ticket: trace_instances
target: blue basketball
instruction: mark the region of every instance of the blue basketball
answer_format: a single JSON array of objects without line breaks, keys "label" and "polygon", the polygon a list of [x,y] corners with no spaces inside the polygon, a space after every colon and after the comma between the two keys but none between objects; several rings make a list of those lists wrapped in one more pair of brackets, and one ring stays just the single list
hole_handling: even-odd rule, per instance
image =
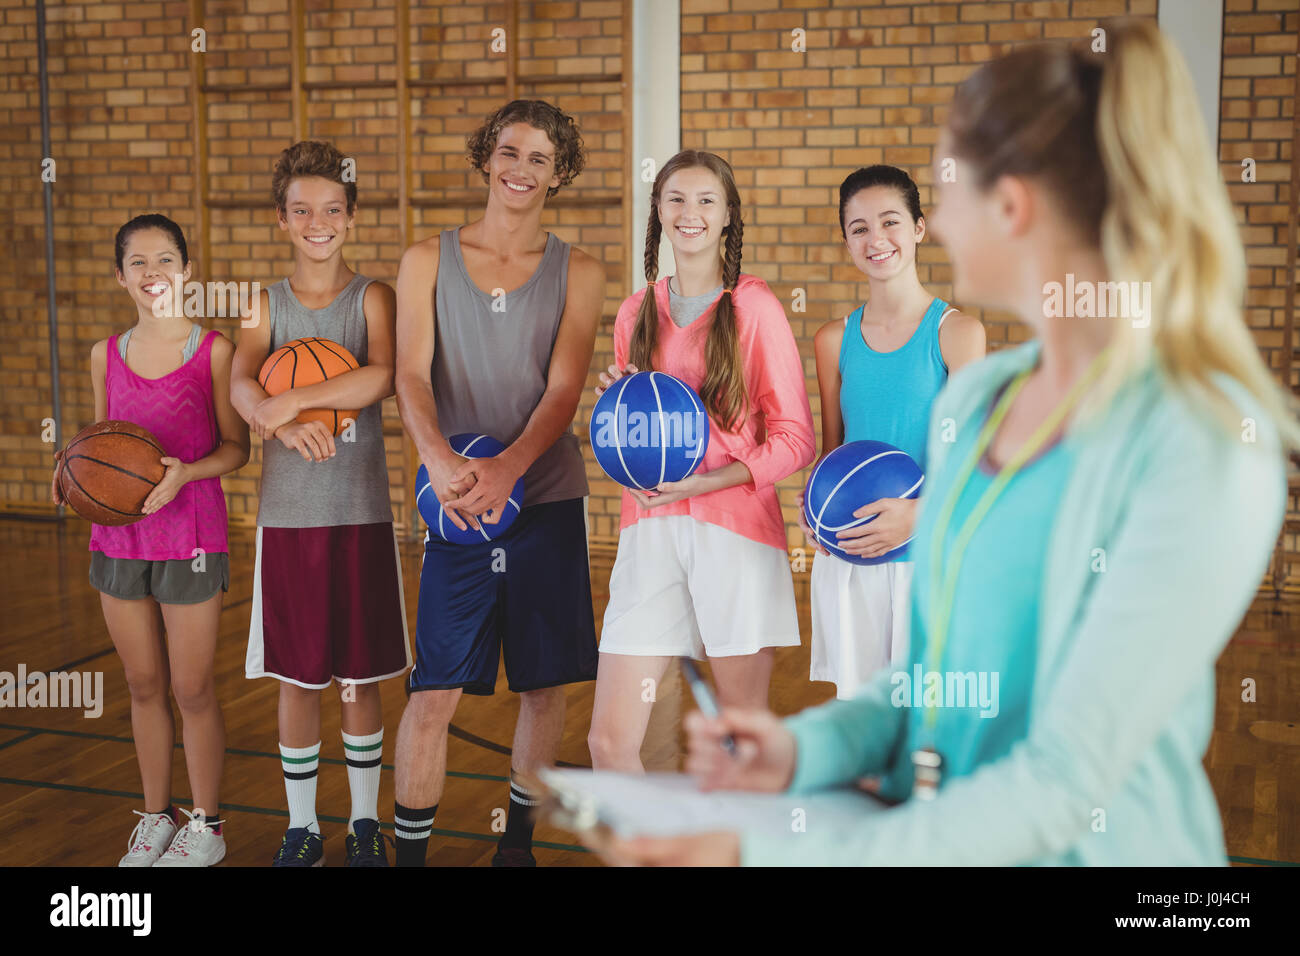
[{"label": "blue basketball", "polygon": [[925,477],[920,468],[908,454],[884,442],[864,440],[847,443],[832,451],[814,469],[805,488],[804,517],[815,538],[831,553],[854,564],[873,565],[906,557],[908,542],[878,557],[867,558],[846,554],[839,545],[838,532],[872,522],[876,516],[855,519],[853,512],[882,498],[916,498]]},{"label": "blue basketball", "polygon": [[703,458],[708,446],[709,422],[703,403],[693,389],[678,379],[663,372],[643,371],[621,378],[601,394],[593,410],[589,432],[595,458],[607,475],[624,487],[646,490],[666,481],[680,481],[693,473]]},{"label": "blue basketball", "polygon": [[[515,484],[508,499],[506,507],[498,522],[494,524],[483,522],[483,515],[479,515],[480,527],[477,531],[471,526],[463,531],[457,528],[443,508],[432,488],[426,467],[421,463],[416,476],[416,504],[431,533],[453,544],[474,544],[492,540],[503,534],[512,524],[520,512],[524,494],[524,484],[522,476]],[[448,439],[451,448],[466,459],[496,456],[506,449],[502,444],[490,436],[464,432]]]}]

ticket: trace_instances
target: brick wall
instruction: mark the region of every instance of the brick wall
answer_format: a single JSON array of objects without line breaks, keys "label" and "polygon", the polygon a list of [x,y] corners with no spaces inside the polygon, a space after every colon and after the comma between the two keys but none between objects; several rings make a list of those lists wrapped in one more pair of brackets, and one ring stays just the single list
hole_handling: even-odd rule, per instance
[{"label": "brick wall", "polygon": [[[1156,16],[1156,0],[999,3],[862,2],[843,7],[809,3],[799,10],[777,0],[682,0],[682,146],[715,151],[732,162],[746,209],[744,271],[762,276],[785,303],[802,352],[820,443],[820,413],[812,339],[820,325],[849,312],[866,299],[869,285],[847,256],[838,227],[838,186],[846,174],[861,166],[883,162],[906,168],[919,185],[923,211],[931,208],[931,153],[956,86],[980,64],[1022,42],[1048,38],[1083,38],[1107,15]],[[928,237],[918,251],[918,272],[923,285],[951,300],[951,271],[941,246]],[[985,321],[990,349],[1027,339],[1027,330],[1013,317],[967,308]],[[799,474],[779,484],[783,505],[791,516],[805,475]],[[792,51],[795,29],[805,30],[806,52]],[[787,529],[790,546],[803,545],[802,535],[792,523]],[[796,289],[806,294],[806,312],[793,311]]]},{"label": "brick wall", "polygon": [[[188,3],[51,3],[47,14],[53,153],[58,162],[54,197],[64,434],[68,437],[94,417],[88,360],[91,344],[133,323],[131,308],[112,276],[112,238],[117,227],[138,212],[163,211],[181,224],[196,255],[194,280],[274,282],[292,270],[292,249],[276,227],[269,199],[270,173],[277,152],[294,140],[290,0],[208,0],[201,24],[190,24]],[[43,225],[35,12],[24,0],[0,0],[0,114],[0,178],[13,202],[14,226],[1,241],[14,268],[0,287],[0,379],[5,401],[0,426],[0,499],[7,510],[46,510],[51,447],[41,442],[41,421],[52,413],[44,296]],[[398,103],[394,89],[365,85],[396,78],[396,10],[392,1],[306,2],[304,81],[341,86],[307,92],[306,136],[330,140],[357,163],[359,210],[346,258],[358,272],[393,282],[402,251],[398,207]],[[577,117],[589,152],[587,169],[563,199],[603,197],[601,204],[550,210],[544,225],[607,262],[610,277],[606,310],[611,320],[622,295],[623,106],[619,81],[569,81],[573,74],[611,74],[622,70],[622,3],[609,1],[521,4],[518,44],[519,95],[546,98]],[[411,90],[411,187],[413,241],[479,215],[486,189],[464,160],[465,136],[505,100],[505,55],[488,50],[492,29],[507,23],[507,4],[418,3],[410,13],[411,76],[464,82]],[[195,211],[194,104],[190,84],[190,30],[197,25],[207,32],[206,82],[223,87],[206,95],[210,228],[202,237]],[[400,525],[407,522],[411,480],[394,399],[389,399],[384,416],[393,498]],[[233,524],[254,520],[261,445],[255,438],[251,463],[223,481]],[[607,480],[603,494],[592,495],[593,534],[616,535],[617,492]],[[235,320],[216,318],[206,323],[234,337]],[[611,352],[607,327],[601,349]]]},{"label": "brick wall", "polygon": [[[805,361],[815,415],[819,412],[811,340],[817,327],[862,302],[868,287],[844,253],[836,221],[836,188],[848,170],[873,162],[895,163],[912,171],[928,209],[931,151],[956,84],[978,65],[1020,41],[1085,36],[1104,16],[1155,16],[1156,0],[1061,0],[1009,3],[859,2],[849,6],[779,0],[682,0],[682,146],[714,150],[732,161],[747,215],[744,269],[766,279],[788,309]],[[188,3],[51,3],[49,33],[54,153],[59,162],[55,197],[65,434],[92,417],[87,359],[91,342],[123,327],[132,317],[111,273],[111,235],[130,215],[155,209],[172,214],[195,241]],[[289,0],[208,0],[207,81],[244,88],[207,95],[210,242],[199,250],[196,279],[273,281],[288,273],[292,257],[266,200],[273,157],[293,139],[291,93],[246,88],[251,85],[288,84],[292,59]],[[11,267],[0,286],[0,390],[0,508],[39,508],[45,499],[50,448],[40,442],[40,420],[50,414],[34,9],[22,0],[0,0],[0,176],[14,223],[0,239]],[[1250,262],[1249,319],[1273,367],[1281,367],[1286,212],[1300,0],[1225,0],[1221,161],[1239,211]],[[592,374],[612,360],[611,320],[623,296],[627,254],[622,213],[624,117],[619,83],[536,78],[613,73],[622,70],[622,2],[520,3],[518,95],[546,97],[578,117],[589,152],[588,170],[545,216],[544,225],[607,263],[607,300]],[[331,140],[357,161],[360,207],[348,255],[353,268],[391,282],[401,253],[396,153],[399,109],[394,90],[363,85],[395,78],[396,16],[392,0],[307,1],[304,77],[309,82],[362,84],[308,92],[306,134]],[[465,222],[481,209],[483,185],[463,161],[464,136],[505,98],[505,57],[487,52],[491,29],[507,22],[508,4],[412,3],[410,75],[455,83],[412,90],[411,182],[413,239]],[[593,540],[610,542],[617,533],[618,491],[588,456]],[[405,516],[410,478],[392,400],[385,417],[395,504]],[[259,455],[226,483],[234,522],[254,514]],[[939,295],[951,295],[949,268],[941,247],[929,240],[918,253],[921,279]],[[1025,330],[1005,315],[983,314],[992,348],[1024,339]],[[1240,158],[1257,160],[1257,183],[1240,184]],[[788,516],[802,475],[780,485]],[[583,435],[594,397],[586,391],[577,427]],[[806,30],[806,53],[790,51],[794,28]],[[790,308],[796,288],[806,294],[806,311]]]},{"label": "brick wall", "polygon": [[[1288,369],[1293,389],[1300,388],[1300,369],[1288,363],[1282,346],[1286,316],[1287,248],[1298,240],[1288,229],[1295,105],[1297,36],[1300,32],[1300,0],[1226,0],[1223,35],[1220,132],[1220,159],[1246,247],[1248,283],[1246,318],[1272,369]],[[1300,536],[1290,531],[1283,535],[1282,547],[1293,572],[1300,572]],[[1254,159],[1254,183],[1242,182],[1243,161]],[[1300,501],[1293,486],[1288,508],[1292,518],[1300,513]],[[1288,579],[1294,582],[1300,573],[1291,573]]]}]

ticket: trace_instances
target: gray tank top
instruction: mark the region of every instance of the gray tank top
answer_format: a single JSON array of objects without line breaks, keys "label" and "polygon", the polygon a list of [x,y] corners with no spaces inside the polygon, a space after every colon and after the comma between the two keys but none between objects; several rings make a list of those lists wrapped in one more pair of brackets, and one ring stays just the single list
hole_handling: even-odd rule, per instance
[{"label": "gray tank top", "polygon": [[[307,461],[277,440],[264,442],[258,518],[258,526],[300,528],[393,522],[382,430],[382,401],[359,411],[350,443],[344,435],[335,436],[336,456],[324,462]],[[367,325],[363,310],[364,292],[372,280],[357,274],[330,304],[320,309],[307,309],[295,296],[286,278],[269,287],[271,351],[295,339],[317,336],[342,344],[365,366],[368,356]]]},{"label": "gray tank top", "polygon": [[[470,279],[462,255],[458,228],[441,232],[439,266],[435,290],[436,338],[431,377],[441,431],[445,438],[464,432],[489,434],[508,446],[520,436],[545,390],[551,356],[565,306],[570,246],[550,232],[540,265],[524,285],[499,299],[478,288]],[[578,437],[571,426],[525,472],[524,506],[587,496],[586,471]]]}]

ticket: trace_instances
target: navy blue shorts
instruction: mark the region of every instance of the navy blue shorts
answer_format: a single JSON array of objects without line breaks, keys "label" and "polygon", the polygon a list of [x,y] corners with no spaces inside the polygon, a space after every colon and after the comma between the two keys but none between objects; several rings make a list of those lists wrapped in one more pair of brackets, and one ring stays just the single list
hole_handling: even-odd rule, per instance
[{"label": "navy blue shorts", "polygon": [[513,693],[596,679],[598,658],[589,570],[584,498],[526,506],[506,533],[494,541],[468,545],[450,544],[431,534],[426,544],[421,574],[416,637],[416,663],[408,678],[409,691],[462,688],[465,694],[493,695],[502,651],[509,688]]}]

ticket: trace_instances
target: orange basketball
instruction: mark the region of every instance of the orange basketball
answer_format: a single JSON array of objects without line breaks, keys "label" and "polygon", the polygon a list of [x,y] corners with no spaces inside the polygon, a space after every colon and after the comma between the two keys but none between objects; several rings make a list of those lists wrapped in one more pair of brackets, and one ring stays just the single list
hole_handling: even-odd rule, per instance
[{"label": "orange basketball", "polygon": [[[263,365],[258,378],[259,383],[269,396],[275,396],[291,388],[316,384],[359,367],[357,360],[344,346],[319,336],[290,341],[269,355]],[[356,420],[360,410],[318,409],[306,409],[299,413],[296,422],[320,421],[337,436],[342,432],[344,420]]]},{"label": "orange basketball", "polygon": [[79,432],[68,445],[59,464],[59,484],[64,500],[80,515],[98,525],[117,526],[130,524],[145,517],[141,511],[145,499],[167,471],[160,460],[166,454],[155,437],[146,429],[126,421],[107,420],[93,424]]}]

